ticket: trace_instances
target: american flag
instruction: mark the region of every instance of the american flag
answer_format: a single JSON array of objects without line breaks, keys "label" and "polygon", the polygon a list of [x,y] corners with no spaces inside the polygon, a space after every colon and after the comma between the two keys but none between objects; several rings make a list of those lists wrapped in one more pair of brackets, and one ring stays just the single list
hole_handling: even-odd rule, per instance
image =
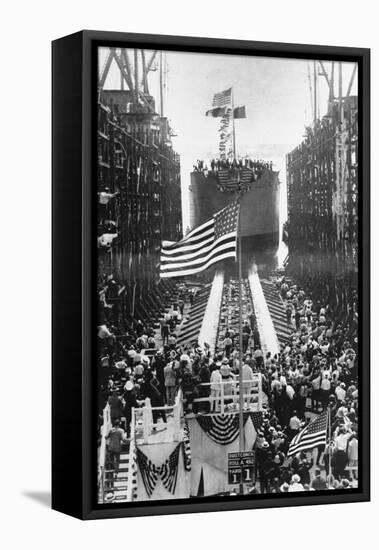
[{"label": "american flag", "polygon": [[289,446],[288,456],[295,456],[298,452],[313,448],[319,445],[326,444],[326,439],[328,419],[328,411],[326,410],[318,416],[311,422],[293,438]]},{"label": "american flag", "polygon": [[231,100],[232,88],[228,89],[218,93],[214,94],[212,105],[212,107],[222,107],[227,106],[231,104]]},{"label": "american flag", "polygon": [[230,116],[231,112],[232,88],[228,89],[218,93],[214,94],[212,104],[212,109],[206,111],[206,116],[219,117],[223,117],[226,115]]},{"label": "american flag", "polygon": [[137,460],[138,466],[145,488],[147,495],[151,497],[156,485],[158,478],[158,472],[156,467],[146,455],[137,447]]},{"label": "american flag", "polygon": [[239,211],[239,203],[236,201],[218,212],[208,221],[193,230],[183,239],[176,243],[164,241],[162,244],[160,268],[160,278],[180,277],[195,274],[206,269],[211,265],[221,260],[231,257],[236,258],[237,246],[236,240],[237,234],[237,227]]},{"label": "american flag", "polygon": [[137,461],[139,469],[147,495],[150,497],[153,493],[159,477],[160,478],[165,488],[174,495],[175,492],[178,474],[179,456],[181,445],[179,444],[161,466],[156,466],[137,446]]},{"label": "american flag", "polygon": [[174,495],[176,487],[178,473],[179,453],[181,447],[180,443],[171,454],[168,459],[162,465],[160,471],[160,476],[163,484],[166,489]]}]

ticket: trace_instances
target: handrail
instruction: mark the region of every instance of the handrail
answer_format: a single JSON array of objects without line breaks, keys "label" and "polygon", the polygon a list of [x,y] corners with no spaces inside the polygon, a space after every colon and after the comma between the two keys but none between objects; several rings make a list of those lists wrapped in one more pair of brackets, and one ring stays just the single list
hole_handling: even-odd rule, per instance
[{"label": "handrail", "polygon": [[128,502],[133,500],[133,491],[134,477],[133,473],[136,468],[136,457],[135,434],[135,419],[134,408],[133,406],[132,411],[130,430],[129,456],[128,476],[127,480],[126,499]]},{"label": "handrail", "polygon": [[180,430],[182,414],[183,414],[182,393],[180,388],[176,396],[174,405],[168,405],[156,407],[151,407],[151,402],[149,398],[145,398],[145,406],[137,410],[142,413],[143,425],[143,439],[145,443],[147,443],[152,432],[152,429],[162,425],[161,423],[153,422],[153,411],[173,411],[173,422],[174,426],[173,433],[173,441],[180,441]]},{"label": "handrail", "polygon": [[[197,386],[209,386],[213,389],[219,391],[219,395],[214,396],[210,395],[205,397],[197,397],[193,399],[194,403],[206,402],[211,403],[215,402],[216,406],[219,401],[221,414],[225,412],[225,399],[232,399],[234,404],[237,405],[237,397],[239,394],[240,383],[237,377],[226,381],[216,382],[202,383]],[[254,379],[242,380],[242,395],[249,405],[257,403],[258,411],[262,410],[263,399],[262,392],[262,377],[260,373],[254,373]],[[231,387],[231,393],[225,394],[225,386]]]},{"label": "handrail", "polygon": [[100,429],[101,436],[101,440],[99,452],[98,465],[98,486],[100,493],[99,500],[103,503],[104,493],[104,476],[105,472],[106,450],[106,438],[112,426],[111,421],[110,410],[110,406],[108,402],[103,410],[103,423]]}]

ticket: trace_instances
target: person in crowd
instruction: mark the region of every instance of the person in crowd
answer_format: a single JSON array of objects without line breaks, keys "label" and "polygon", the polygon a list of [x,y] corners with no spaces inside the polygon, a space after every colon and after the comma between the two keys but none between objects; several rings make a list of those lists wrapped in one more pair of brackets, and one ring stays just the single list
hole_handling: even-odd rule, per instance
[{"label": "person in crowd", "polygon": [[[144,389],[143,390],[145,397],[149,398],[151,403],[153,419],[153,424],[157,424],[160,417],[164,423],[167,423],[166,414],[164,407],[164,402],[163,397],[159,389],[159,382],[151,371],[147,371],[145,375]],[[152,431],[156,431],[156,426],[154,426]]]},{"label": "person in crowd", "polygon": [[112,425],[114,425],[116,421],[118,421],[121,419],[123,411],[123,403],[117,391],[115,390],[116,391],[112,391],[112,393],[109,397],[108,401],[110,408],[110,412]]},{"label": "person in crowd", "polygon": [[131,434],[130,432],[130,428],[132,417],[132,412],[133,408],[138,408],[138,405],[134,389],[134,385],[132,381],[128,380],[125,385],[123,397],[124,401],[124,407],[123,411],[125,419],[126,436],[129,440]]},{"label": "person in crowd", "polygon": [[357,433],[353,432],[347,446],[348,468],[350,471],[352,479],[357,480],[358,472],[358,444]]},{"label": "person in crowd", "polygon": [[213,365],[213,370],[212,370],[210,379],[211,397],[211,411],[215,412],[219,411],[221,390],[222,378],[220,371],[221,363],[222,362],[218,361]]},{"label": "person in crowd", "polygon": [[113,426],[106,437],[107,441],[109,460],[112,468],[117,472],[119,468],[120,455],[122,448],[122,444],[126,439],[126,435],[124,430],[120,426],[120,420],[116,419],[114,422]]},{"label": "person in crowd", "polygon": [[319,490],[325,490],[328,488],[326,480],[322,477],[320,469],[316,469],[315,472],[315,476],[312,481],[310,485],[311,489],[318,491]]},{"label": "person in crowd", "polygon": [[177,374],[175,367],[175,360],[171,360],[173,361],[168,362],[164,369],[164,386],[165,388],[167,405],[172,406],[174,403],[176,390],[176,386]]},{"label": "person in crowd", "polygon": [[[230,295],[232,316],[225,321],[218,346],[212,353],[209,346],[195,342],[180,345],[180,327],[178,323],[183,315],[182,301],[194,299],[195,289],[182,283],[177,286],[172,299],[169,290],[162,294],[167,302],[167,307],[159,327],[153,326],[152,320],[139,317],[127,320],[118,304],[118,292],[122,286],[112,274],[99,280],[98,363],[101,386],[98,399],[103,408],[108,402],[115,435],[111,438],[121,441],[111,446],[117,451],[123,442],[121,422],[124,417],[127,424],[125,438],[130,437],[131,409],[145,404],[145,398],[149,398],[152,406],[161,408],[153,412],[153,423],[167,422],[164,404],[173,405],[178,387],[183,391],[185,415],[191,411],[204,414],[220,411],[221,383],[227,397],[240,385],[245,396],[245,407],[250,407],[255,373],[260,373],[265,400],[263,413],[264,419],[255,444],[257,467],[256,487],[262,492],[290,492],[308,490],[322,490],[337,481],[336,486],[348,488],[357,481],[358,441],[357,437],[359,393],[357,378],[357,325],[340,313],[338,319],[330,306],[307,287],[294,285],[289,277],[278,276],[276,285],[284,303],[285,311],[291,309],[291,337],[276,355],[262,351],[259,332],[254,313],[250,308],[245,312],[242,334],[248,335],[248,345],[243,346],[242,381],[235,379],[239,372],[238,323],[233,322],[238,285],[231,285]],[[317,449],[317,456],[310,450],[291,458],[287,456],[291,439],[316,415],[328,407],[331,415],[332,439]],[[155,357],[150,361],[145,350],[155,351]],[[211,170],[218,170],[219,166],[216,162]],[[237,398],[234,405],[238,408]]]},{"label": "person in crowd", "polygon": [[301,483],[300,481],[300,477],[298,474],[294,474],[291,479],[291,482],[289,487],[288,492],[302,492],[304,491],[304,487]]}]

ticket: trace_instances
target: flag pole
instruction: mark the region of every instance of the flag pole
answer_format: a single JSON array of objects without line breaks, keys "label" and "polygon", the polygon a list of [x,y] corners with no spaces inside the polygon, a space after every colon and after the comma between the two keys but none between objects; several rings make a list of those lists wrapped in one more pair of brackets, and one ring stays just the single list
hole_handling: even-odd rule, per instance
[{"label": "flag pole", "polygon": [[328,431],[329,435],[328,440],[328,488],[331,489],[331,476],[332,478],[331,469],[331,464],[332,460],[331,451],[331,442],[332,438],[331,429],[331,407],[329,403],[328,408]]},{"label": "flag pole", "polygon": [[235,128],[234,109],[234,99],[233,86],[231,95],[232,101],[232,122],[233,140],[233,154],[235,160],[236,158],[236,147],[235,132]]},{"label": "flag pole", "polygon": [[[238,226],[237,230],[238,244],[238,269],[239,291],[239,451],[243,452],[245,449],[243,415],[244,399],[243,374],[242,331],[242,250],[241,227],[241,193],[239,199]],[[241,478],[240,489],[240,494],[244,494],[244,486]]]}]

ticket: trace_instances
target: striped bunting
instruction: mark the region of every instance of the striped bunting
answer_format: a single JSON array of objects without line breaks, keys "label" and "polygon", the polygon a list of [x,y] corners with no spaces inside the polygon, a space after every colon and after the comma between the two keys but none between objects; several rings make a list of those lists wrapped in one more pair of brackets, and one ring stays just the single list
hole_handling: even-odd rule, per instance
[{"label": "striped bunting", "polygon": [[191,469],[191,458],[190,437],[190,432],[189,428],[188,423],[189,422],[185,421],[184,426],[183,432],[184,432],[182,449],[183,451],[183,455],[184,467],[186,471],[190,471]]},{"label": "striped bunting", "polygon": [[[239,436],[239,416],[237,412],[236,414],[227,414],[205,415],[207,416],[198,415],[197,420],[200,426],[213,441],[221,445],[226,445],[232,443]],[[243,420],[245,424],[250,415],[247,413],[243,415]]]},{"label": "striped bunting", "polygon": [[261,411],[254,411],[256,412],[251,412],[249,413],[253,423],[255,431],[258,432],[258,431],[262,425],[263,421],[263,412]]},{"label": "striped bunting", "polygon": [[326,438],[328,418],[328,411],[326,410],[318,416],[311,422],[293,438],[289,446],[288,457],[293,456],[302,451],[313,448],[319,445],[326,444]]},{"label": "striped bunting", "polygon": [[253,172],[252,170],[247,168],[243,168],[241,171],[240,176],[240,181],[242,187],[251,183],[253,179]]},{"label": "striped bunting", "polygon": [[237,246],[236,240],[237,234],[237,224],[239,212],[239,203],[236,201],[215,214],[212,219],[206,222],[193,230],[183,239],[176,243],[172,243],[164,241],[162,244],[160,266],[160,274],[161,278],[179,277],[194,274],[202,271],[206,269],[211,265],[217,262],[230,257],[236,258]]},{"label": "striped bunting", "polygon": [[169,457],[161,466],[157,466],[137,447],[137,459],[138,465],[145,488],[147,494],[150,498],[153,493],[158,480],[160,478],[164,486],[171,494],[175,494],[178,473],[179,455],[181,444],[179,443]]}]

